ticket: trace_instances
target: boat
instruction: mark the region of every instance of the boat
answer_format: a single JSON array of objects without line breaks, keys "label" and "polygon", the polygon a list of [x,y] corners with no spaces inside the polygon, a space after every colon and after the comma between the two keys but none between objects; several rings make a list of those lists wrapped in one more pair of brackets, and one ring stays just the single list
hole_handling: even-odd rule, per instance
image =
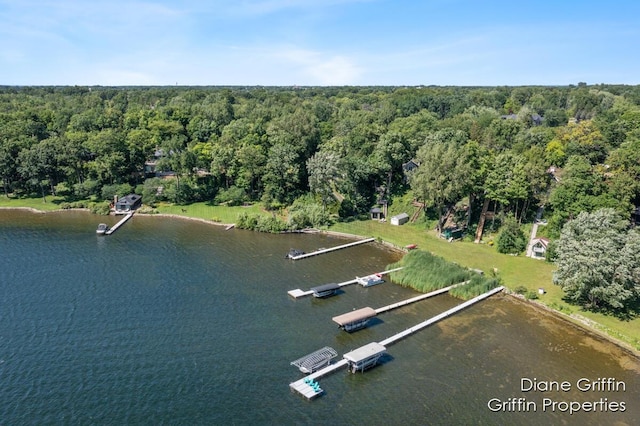
[{"label": "boat", "polygon": [[100,223],[97,228],[96,231],[96,233],[100,235],[104,235],[109,229],[108,225],[104,223]]},{"label": "boat", "polygon": [[410,244],[406,246],[405,245],[405,249],[410,250],[416,249],[418,247],[417,244]]},{"label": "boat", "polygon": [[362,277],[356,277],[356,281],[364,287],[368,287],[379,284],[384,283],[384,281],[381,274],[377,273],[378,274],[373,274],[368,276]]},{"label": "boat", "polygon": [[335,295],[337,291],[340,287],[337,283],[330,283],[319,286],[311,288],[310,290],[313,291],[313,296],[317,298],[322,298],[329,297]]},{"label": "boat", "polygon": [[285,257],[285,258],[292,259],[298,256],[306,254],[305,253],[305,252],[301,250],[295,249],[290,249],[290,250],[286,256]]}]

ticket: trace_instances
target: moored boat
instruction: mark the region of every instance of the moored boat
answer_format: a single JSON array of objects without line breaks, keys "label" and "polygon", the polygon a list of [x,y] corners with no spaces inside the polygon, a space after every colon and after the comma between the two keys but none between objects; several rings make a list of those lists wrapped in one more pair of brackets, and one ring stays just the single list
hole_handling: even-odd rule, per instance
[{"label": "moored boat", "polygon": [[363,286],[363,287],[367,287],[379,284],[384,283],[384,280],[382,279],[382,275],[378,273],[363,277],[358,277],[356,278],[357,282]]},{"label": "moored boat", "polygon": [[97,228],[96,231],[96,233],[100,235],[104,235],[108,230],[109,229],[108,225],[104,223],[100,223]]},{"label": "moored boat", "polygon": [[292,259],[298,256],[305,254],[305,252],[301,250],[295,249],[292,248],[285,257],[286,258]]}]

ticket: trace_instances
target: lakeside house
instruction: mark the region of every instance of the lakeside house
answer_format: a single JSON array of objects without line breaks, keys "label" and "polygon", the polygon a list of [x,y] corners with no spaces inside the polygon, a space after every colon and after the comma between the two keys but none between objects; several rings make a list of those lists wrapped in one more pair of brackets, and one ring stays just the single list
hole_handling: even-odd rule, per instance
[{"label": "lakeside house", "polygon": [[130,194],[126,196],[121,198],[116,198],[114,205],[114,210],[116,214],[125,214],[135,210],[139,208],[142,204],[142,196],[135,194]]},{"label": "lakeside house", "polygon": [[537,259],[544,259],[546,255],[546,251],[550,242],[550,240],[541,236],[540,238],[534,238],[531,243],[532,244],[531,253],[531,257]]}]

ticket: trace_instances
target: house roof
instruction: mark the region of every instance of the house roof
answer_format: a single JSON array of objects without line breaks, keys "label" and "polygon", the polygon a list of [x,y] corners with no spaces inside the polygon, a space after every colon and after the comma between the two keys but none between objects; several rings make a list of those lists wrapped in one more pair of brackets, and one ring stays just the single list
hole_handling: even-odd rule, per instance
[{"label": "house roof", "polygon": [[141,198],[141,196],[136,194],[130,194],[126,196],[119,199],[118,198],[117,204],[123,205],[127,204],[129,205],[133,205],[138,202]]},{"label": "house roof", "polygon": [[396,219],[409,218],[409,215],[406,213],[401,213],[399,214],[394,216],[390,219]]},{"label": "house roof", "polygon": [[542,237],[538,238],[536,238],[532,240],[532,245],[534,245],[538,243],[542,244],[544,248],[545,247],[546,248],[550,242],[550,240],[546,238]]}]

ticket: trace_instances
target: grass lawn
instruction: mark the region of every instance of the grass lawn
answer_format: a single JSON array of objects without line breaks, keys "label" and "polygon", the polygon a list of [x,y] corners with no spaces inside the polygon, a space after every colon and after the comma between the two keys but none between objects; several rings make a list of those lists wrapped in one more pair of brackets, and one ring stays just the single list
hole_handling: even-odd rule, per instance
[{"label": "grass lawn", "polygon": [[180,206],[182,205],[162,204],[158,205],[155,209],[158,213],[167,214],[171,214],[208,220],[228,224],[235,223],[239,214],[243,212],[253,214],[268,214],[263,211],[261,204],[254,204],[250,206],[239,206],[235,207],[221,206],[214,206],[203,202]]},{"label": "grass lawn", "polygon": [[539,296],[538,302],[563,313],[577,317],[583,317],[594,322],[593,327],[640,350],[640,317],[626,322],[614,317],[583,311],[578,307],[568,304],[562,300],[563,293],[559,286],[552,284],[553,264],[521,256],[511,256],[498,253],[495,248],[486,244],[476,244],[472,242],[457,241],[452,243],[437,237],[434,231],[426,231],[423,225],[411,225],[396,226],[375,221],[356,221],[345,223],[336,223],[329,230],[379,238],[400,247],[416,243],[419,249],[426,250],[463,266],[483,270],[487,275],[495,268],[507,287],[512,290],[519,286],[523,286],[537,293],[538,288],[544,288],[545,294]]},{"label": "grass lawn", "polygon": [[9,208],[23,208],[25,207],[43,211],[50,211],[60,209],[60,203],[64,201],[63,197],[59,197],[47,196],[45,203],[41,197],[37,198],[17,198],[11,197],[7,198],[3,194],[0,198],[0,207]]}]

